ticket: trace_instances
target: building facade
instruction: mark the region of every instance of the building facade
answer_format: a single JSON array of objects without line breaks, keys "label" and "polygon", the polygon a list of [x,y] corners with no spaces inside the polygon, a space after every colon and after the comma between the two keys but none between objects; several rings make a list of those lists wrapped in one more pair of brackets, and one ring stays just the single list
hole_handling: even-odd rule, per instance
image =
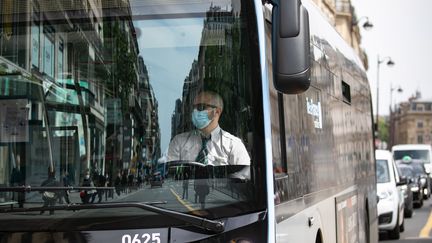
[{"label": "building facade", "polygon": [[332,24],[347,43],[352,46],[352,47],[361,59],[366,69],[368,68],[368,60],[365,51],[360,47],[361,39],[359,24],[357,15],[354,8],[351,4],[351,0],[313,0],[322,12],[324,16],[326,16],[330,24]]},{"label": "building facade", "polygon": [[[111,184],[119,172],[138,175],[138,168],[143,168],[143,163],[156,161],[160,154],[160,137],[158,121],[158,102],[154,95],[150,84],[146,66],[138,51],[137,37],[131,16],[131,7],[129,1],[117,0],[109,1],[93,0],[59,1],[51,5],[49,1],[17,1],[7,0],[0,3],[0,111],[7,116],[0,117],[0,185],[6,185],[12,182],[10,172],[19,165],[25,168],[23,184],[40,184],[47,174],[47,167],[58,179],[66,173],[71,185],[79,185],[86,173],[98,176],[105,175]],[[5,194],[0,194],[0,200],[4,200]],[[28,199],[34,195],[28,194]]]},{"label": "building facade", "polygon": [[418,92],[416,97],[410,98],[409,101],[401,103],[391,115],[390,124],[390,136],[390,141],[391,145],[402,144],[432,144],[432,99],[422,99]]}]

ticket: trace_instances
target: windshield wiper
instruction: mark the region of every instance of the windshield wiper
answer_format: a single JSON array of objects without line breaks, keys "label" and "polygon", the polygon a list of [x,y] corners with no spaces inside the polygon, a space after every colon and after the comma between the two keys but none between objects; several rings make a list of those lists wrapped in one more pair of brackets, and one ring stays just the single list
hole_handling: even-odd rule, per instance
[{"label": "windshield wiper", "polygon": [[120,202],[118,203],[109,203],[87,204],[77,204],[63,205],[44,207],[18,208],[8,208],[0,209],[0,213],[23,212],[39,211],[52,210],[71,210],[73,211],[87,209],[117,208],[125,208],[129,207],[138,208],[174,218],[190,224],[197,227],[216,233],[220,233],[224,231],[225,227],[223,222],[214,220],[210,220],[206,218],[188,214],[170,210],[154,206],[154,204],[163,204],[167,202],[151,202],[147,203],[143,202]]}]

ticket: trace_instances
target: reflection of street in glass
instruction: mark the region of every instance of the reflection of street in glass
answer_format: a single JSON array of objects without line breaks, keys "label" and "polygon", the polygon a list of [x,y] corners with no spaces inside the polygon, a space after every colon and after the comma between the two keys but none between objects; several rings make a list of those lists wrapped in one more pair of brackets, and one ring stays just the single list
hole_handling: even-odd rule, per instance
[{"label": "reflection of street in glass", "polygon": [[[120,13],[111,3],[104,1],[92,2],[90,11],[78,11],[88,2],[78,0],[75,7],[60,3],[51,6],[57,16],[47,13],[43,3],[30,2],[21,15],[7,14],[9,33],[15,33],[0,43],[0,146],[0,183],[2,191],[0,195],[1,210],[12,205],[13,210],[3,214],[8,218],[20,217],[31,220],[26,212],[45,211],[44,218],[71,220],[78,225],[82,223],[80,217],[132,218],[149,213],[129,208],[114,210],[106,208],[101,204],[122,202],[126,204],[160,201],[163,208],[185,212],[185,207],[180,202],[205,215],[211,214],[212,208],[220,208],[240,201],[240,194],[226,181],[232,173],[216,173],[210,165],[241,165],[249,168],[255,132],[261,133],[261,121],[253,121],[253,113],[261,114],[262,106],[255,101],[261,98],[260,87],[248,85],[251,81],[261,83],[259,62],[248,62],[258,55],[257,33],[248,31],[250,14],[244,14],[247,4],[228,4],[223,1],[179,4],[192,7],[192,15],[175,7],[178,3],[162,3],[174,16],[166,18],[165,10],[155,9],[157,15],[148,15],[148,3],[137,3],[133,1],[116,1],[127,11]],[[168,146],[173,137],[189,131],[193,134],[190,144],[181,144],[181,160],[187,154],[203,168],[185,165],[174,178],[170,176],[167,158],[171,156]],[[7,1],[4,13],[12,9],[19,9],[19,2]],[[134,18],[134,4],[145,10],[138,14],[145,18]],[[248,206],[251,212],[263,205]],[[12,228],[23,230],[21,225],[15,224]],[[87,209],[73,211],[70,206]],[[221,210],[227,218],[230,210]],[[62,227],[51,224],[53,230]],[[80,15],[80,21],[75,21],[76,14]],[[47,176],[46,167],[51,170]]]},{"label": "reflection of street in glass", "polygon": [[182,182],[183,188],[182,199],[188,199],[189,192],[188,194],[189,188],[189,175],[188,173],[184,173],[183,180],[183,184]]},{"label": "reflection of street in glass", "polygon": [[[58,201],[58,196],[59,196],[57,192],[47,190],[42,192],[42,198],[44,202],[42,207],[48,207],[55,206],[57,199]],[[51,187],[55,187],[59,186],[59,182],[56,180],[55,176],[55,172],[53,168],[49,167],[48,168],[48,178],[42,182],[41,186]],[[50,210],[50,215],[54,215],[54,210]],[[44,214],[44,210],[40,210],[40,214]]]},{"label": "reflection of street in glass", "polygon": [[0,114],[5,114],[2,116],[0,116],[0,142],[4,143],[13,142],[28,142],[28,108],[27,110],[28,101],[25,99],[8,99],[4,100],[0,100]]}]

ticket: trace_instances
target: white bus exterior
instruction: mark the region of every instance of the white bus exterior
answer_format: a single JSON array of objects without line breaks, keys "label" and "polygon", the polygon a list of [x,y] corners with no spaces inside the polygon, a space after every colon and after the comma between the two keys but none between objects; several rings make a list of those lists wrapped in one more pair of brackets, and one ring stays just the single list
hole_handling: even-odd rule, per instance
[{"label": "white bus exterior", "polygon": [[[223,242],[376,243],[378,239],[377,201],[370,87],[361,61],[354,51],[328,22],[311,0],[250,1],[242,0],[174,0],[170,1],[130,0],[98,1],[94,0],[62,1],[34,0],[25,5],[18,1],[1,2],[2,27],[0,47],[0,169],[0,238],[2,242],[39,242],[43,241],[140,243],[145,242]],[[210,146],[203,142],[188,143],[190,137],[203,133],[192,124],[197,109],[207,111],[206,117],[211,123],[218,113],[220,129],[209,138]],[[211,164],[199,163],[197,155],[188,154],[175,160],[164,151],[191,151],[201,148],[212,160]],[[197,104],[195,99],[203,90],[218,93],[223,103]],[[231,161],[234,144],[242,144],[247,151],[249,161]],[[171,142],[176,136],[190,133],[182,147],[169,150]],[[160,186],[153,188],[149,185],[157,179]]]}]

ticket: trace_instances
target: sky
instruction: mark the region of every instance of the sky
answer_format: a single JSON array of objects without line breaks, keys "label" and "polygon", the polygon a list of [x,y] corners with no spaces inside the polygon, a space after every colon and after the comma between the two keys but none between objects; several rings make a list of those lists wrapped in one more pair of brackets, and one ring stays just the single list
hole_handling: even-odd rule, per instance
[{"label": "sky", "polygon": [[[430,12],[432,9],[432,0],[351,0],[353,6],[355,7],[357,15],[360,20],[360,26],[364,23],[365,19],[360,19],[366,15],[375,27],[367,31],[361,28],[361,47],[365,49],[369,60],[369,69],[367,72],[372,91],[374,114],[376,114],[377,70],[377,57],[379,56],[381,60],[389,60],[385,57],[390,57],[394,61],[395,65],[391,67],[387,66],[385,62],[380,65],[379,70],[379,115],[389,115],[391,86],[393,87],[392,100],[392,105],[408,100],[417,90],[420,91],[423,99],[432,100],[432,79],[431,75],[432,69],[432,22],[430,18]],[[396,91],[399,86],[403,91],[400,93]]]},{"label": "sky", "polygon": [[190,71],[194,60],[198,57],[199,46],[204,22],[202,18],[184,18],[182,19],[174,19],[167,20],[161,19],[141,21],[136,21],[134,24],[140,33],[147,33],[146,35],[140,34],[138,38],[140,45],[140,52],[148,69],[149,79],[158,102],[158,113],[161,136],[161,153],[166,153],[171,137],[171,118],[175,109],[176,100],[182,98],[182,94],[184,82]]}]

